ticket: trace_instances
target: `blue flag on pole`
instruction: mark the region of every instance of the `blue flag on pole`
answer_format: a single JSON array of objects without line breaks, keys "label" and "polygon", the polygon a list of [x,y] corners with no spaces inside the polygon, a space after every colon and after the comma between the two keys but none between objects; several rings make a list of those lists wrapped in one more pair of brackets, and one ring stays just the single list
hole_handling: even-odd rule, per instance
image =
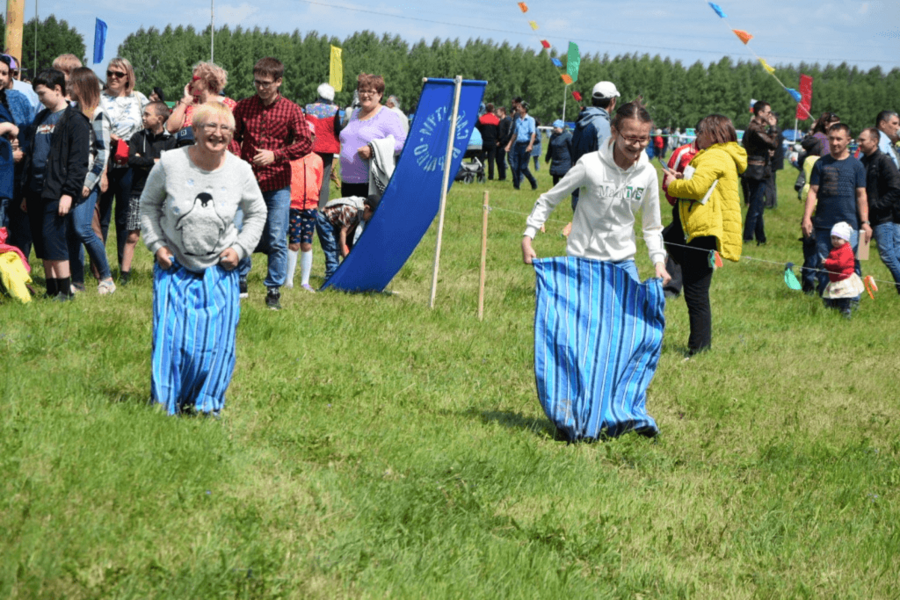
[{"label": "blue flag on pole", "polygon": [[[443,167],[449,138],[455,89],[455,81],[448,79],[426,79],[408,136],[391,179],[376,211],[350,253],[323,286],[348,291],[382,291],[405,263],[429,228],[440,207]],[[455,139],[450,168],[450,185],[458,171],[478,117],[478,111],[487,81],[462,81]]]},{"label": "blue flag on pole", "polygon": [[104,58],[104,50],[107,34],[108,27],[106,23],[98,18],[97,17],[95,24],[95,32],[93,58],[93,64],[102,63]]},{"label": "blue flag on pole", "polygon": [[646,391],[655,373],[661,353],[665,322],[664,311],[665,303],[661,281],[655,278],[642,284],[629,276],[624,269],[611,263],[574,257],[556,257],[533,260],[537,278],[535,326],[535,371],[538,396],[544,411],[563,436],[570,441],[599,439],[604,436],[617,436],[632,430],[647,435],[654,435],[659,431],[655,421],[646,411]]}]

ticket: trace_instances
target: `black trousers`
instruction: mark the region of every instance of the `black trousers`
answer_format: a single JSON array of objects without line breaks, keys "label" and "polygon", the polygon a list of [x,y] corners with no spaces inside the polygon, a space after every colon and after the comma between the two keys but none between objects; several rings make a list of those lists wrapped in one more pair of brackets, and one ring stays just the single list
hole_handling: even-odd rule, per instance
[{"label": "black trousers", "polygon": [[689,248],[682,248],[681,261],[684,296],[689,315],[690,331],[688,342],[688,348],[689,354],[695,354],[711,347],[711,336],[712,332],[709,293],[713,271],[710,265],[710,251],[716,249],[716,238],[712,236],[695,238],[688,244]]},{"label": "black trousers", "polygon": [[480,161],[481,160],[482,164],[487,164],[488,180],[494,180],[494,170],[497,151],[498,149],[496,145],[483,145]]},{"label": "black trousers", "polygon": [[496,148],[496,152],[495,156],[497,165],[498,177],[498,181],[505,181],[506,179],[507,164],[506,163],[506,152],[504,146],[499,146]]},{"label": "black trousers", "polygon": [[663,236],[667,253],[666,268],[671,277],[670,281],[664,288],[665,293],[670,294],[676,297],[681,294],[683,287],[683,282],[682,269],[680,263],[682,252],[694,252],[681,247],[685,244],[685,238],[681,222],[677,203],[673,208],[673,221],[663,229]]},{"label": "black trousers", "polygon": [[773,169],[770,178],[768,179],[764,194],[764,207],[770,209],[777,208],[777,183],[776,181],[777,171]]}]

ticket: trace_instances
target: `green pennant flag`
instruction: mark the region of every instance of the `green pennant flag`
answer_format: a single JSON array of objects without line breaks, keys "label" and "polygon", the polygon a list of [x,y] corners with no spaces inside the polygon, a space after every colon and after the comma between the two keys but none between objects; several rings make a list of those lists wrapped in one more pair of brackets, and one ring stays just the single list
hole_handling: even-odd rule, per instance
[{"label": "green pennant flag", "polygon": [[578,74],[580,63],[580,55],[578,46],[574,42],[569,42],[569,45],[567,57],[567,73],[571,78],[573,82],[576,82],[578,78]]}]

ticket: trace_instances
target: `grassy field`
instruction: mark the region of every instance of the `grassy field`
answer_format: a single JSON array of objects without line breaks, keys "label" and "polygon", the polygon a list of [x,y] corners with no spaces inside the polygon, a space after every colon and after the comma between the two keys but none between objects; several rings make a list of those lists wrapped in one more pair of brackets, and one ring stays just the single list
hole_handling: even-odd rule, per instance
[{"label": "grassy field", "polygon": [[[669,302],[662,358],[649,392],[648,409],[662,431],[654,441],[631,434],[607,443],[573,445],[557,442],[536,398],[533,370],[534,273],[520,262],[519,240],[535,195],[495,182],[454,187],[449,198],[437,308],[428,310],[435,226],[391,285],[393,296],[285,291],[279,313],[264,309],[264,257],[258,255],[238,330],[238,363],[222,419],[170,418],[148,405],[151,305],[150,255],[142,248],[131,285],[106,298],[91,290],[70,303],[0,304],[0,598],[496,598],[897,598],[900,594],[900,383],[898,377],[900,298],[886,286],[848,322],[813,299],[785,287],[779,266],[753,261],[726,264],[713,279],[714,351],[683,362],[689,328],[683,299]],[[780,207],[765,214],[769,245],[745,247],[745,254],[768,261],[802,263],[798,237],[801,208],[791,188],[796,170],[782,172]],[[492,192],[485,321],[476,320],[483,189]],[[562,205],[535,246],[541,257],[565,253],[561,228],[572,214]],[[863,271],[885,281],[891,277],[874,252]],[[641,241],[637,262],[644,278],[652,273]],[[545,166],[538,174],[542,188],[551,185]],[[314,273],[323,272],[319,248]]]}]

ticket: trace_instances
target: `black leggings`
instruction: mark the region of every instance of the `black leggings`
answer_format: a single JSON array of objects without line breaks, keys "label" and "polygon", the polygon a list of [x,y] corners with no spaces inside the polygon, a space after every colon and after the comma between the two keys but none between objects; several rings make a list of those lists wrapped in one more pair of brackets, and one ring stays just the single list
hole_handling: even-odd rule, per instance
[{"label": "black leggings", "polygon": [[684,298],[688,309],[690,325],[690,333],[688,341],[688,348],[689,354],[695,354],[711,347],[711,311],[709,293],[713,271],[710,265],[710,251],[716,249],[716,238],[712,236],[695,238],[688,244],[689,248],[682,248],[681,259]]}]

